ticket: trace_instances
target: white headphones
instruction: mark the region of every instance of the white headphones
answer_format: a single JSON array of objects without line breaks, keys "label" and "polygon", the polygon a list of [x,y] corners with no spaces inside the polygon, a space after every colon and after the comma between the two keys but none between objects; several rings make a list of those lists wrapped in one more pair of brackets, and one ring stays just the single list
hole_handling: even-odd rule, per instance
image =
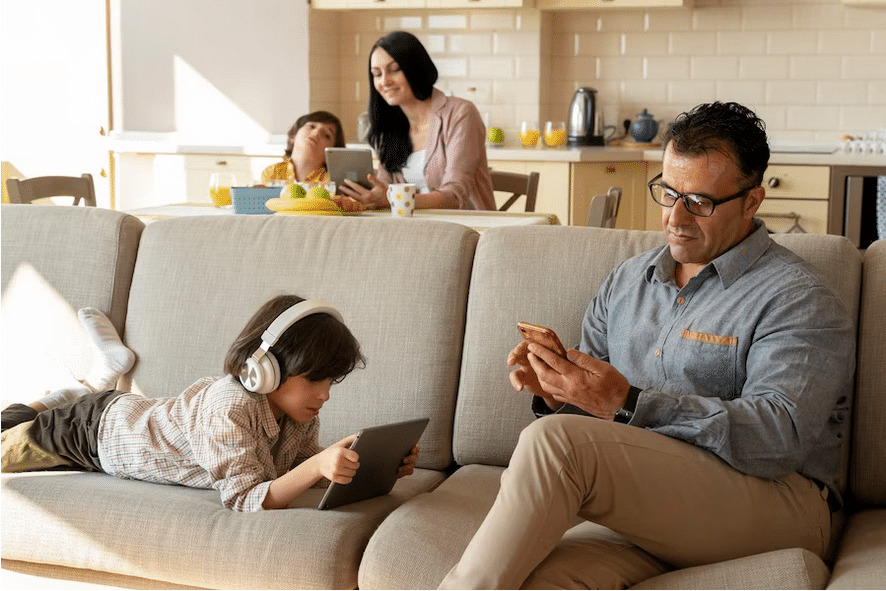
[{"label": "white headphones", "polygon": [[296,322],[309,315],[319,313],[328,313],[343,323],[342,315],[329,303],[319,299],[308,299],[293,305],[278,316],[262,334],[262,342],[259,348],[248,358],[240,373],[239,379],[244,388],[255,393],[268,394],[280,386],[280,374],[279,363],[269,350],[286,330]]}]

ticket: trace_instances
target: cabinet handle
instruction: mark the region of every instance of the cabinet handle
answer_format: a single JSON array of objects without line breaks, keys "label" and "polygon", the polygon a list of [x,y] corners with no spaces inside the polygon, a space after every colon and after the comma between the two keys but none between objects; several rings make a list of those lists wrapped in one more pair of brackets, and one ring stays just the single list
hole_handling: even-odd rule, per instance
[{"label": "cabinet handle", "polygon": [[225,160],[220,160],[222,161],[217,161],[216,164],[218,166],[227,166],[228,162]]},{"label": "cabinet handle", "polygon": [[604,172],[611,174],[616,172],[616,167],[614,166],[606,166],[604,170],[606,171]]},{"label": "cabinet handle", "polygon": [[780,179],[777,177],[770,177],[767,181],[767,186],[771,188],[775,188],[779,186],[780,184]]}]

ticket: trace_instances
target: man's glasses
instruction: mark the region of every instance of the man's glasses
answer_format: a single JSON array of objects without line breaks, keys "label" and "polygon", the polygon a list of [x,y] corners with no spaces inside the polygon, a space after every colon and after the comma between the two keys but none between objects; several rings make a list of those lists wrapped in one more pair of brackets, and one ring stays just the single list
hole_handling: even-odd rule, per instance
[{"label": "man's glasses", "polygon": [[689,213],[701,217],[708,217],[713,214],[715,206],[744,196],[757,185],[746,188],[730,196],[720,199],[716,199],[703,195],[691,193],[680,193],[660,181],[662,174],[660,173],[647,184],[653,200],[660,205],[670,208],[674,206],[678,200],[682,200],[684,206]]}]

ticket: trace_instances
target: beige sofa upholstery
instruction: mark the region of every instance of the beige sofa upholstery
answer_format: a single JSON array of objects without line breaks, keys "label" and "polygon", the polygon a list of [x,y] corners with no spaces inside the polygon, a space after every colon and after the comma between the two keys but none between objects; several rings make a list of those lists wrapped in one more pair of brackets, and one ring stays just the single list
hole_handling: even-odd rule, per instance
[{"label": "beige sofa upholstery", "polygon": [[[149,396],[175,395],[198,376],[218,374],[225,349],[247,316],[267,297],[285,291],[334,301],[363,346],[369,363],[335,387],[321,417],[321,441],[328,444],[366,425],[420,416],[430,416],[416,475],[399,481],[392,494],[327,513],[313,510],[321,492],[313,489],[285,510],[244,515],[223,509],[215,492],[123,481],[100,474],[61,472],[2,475],[2,554],[4,570],[133,587],[318,588],[434,588],[453,565],[494,500],[500,476],[522,427],[532,420],[526,396],[510,390],[503,359],[517,338],[515,323],[522,318],[553,326],[567,343],[575,344],[585,304],[617,261],[661,242],[659,233],[568,227],[499,228],[481,234],[453,224],[415,220],[242,216],[166,220],[146,226],[126,215],[100,210],[4,205],[2,209],[3,399],[21,400],[28,392],[7,386],[7,356],[29,324],[6,331],[7,303],[28,318],[40,318],[48,298],[32,295],[51,290],[54,305],[71,313],[88,304],[108,312],[139,359],[126,385]],[[676,572],[648,556],[649,578],[637,588],[882,588],[886,583],[886,374],[886,245],[877,243],[861,258],[845,239],[831,236],[779,236],[779,240],[823,269],[823,276],[860,316],[858,376],[847,485],[849,507],[833,565],[796,548]],[[571,530],[559,550],[592,554],[596,546],[616,544],[632,553],[629,543],[604,528],[584,522]],[[51,326],[41,336],[52,343],[34,357],[82,345],[74,321]],[[79,235],[62,250],[34,237],[68,236]],[[87,259],[91,275],[84,279],[79,261]]]}]

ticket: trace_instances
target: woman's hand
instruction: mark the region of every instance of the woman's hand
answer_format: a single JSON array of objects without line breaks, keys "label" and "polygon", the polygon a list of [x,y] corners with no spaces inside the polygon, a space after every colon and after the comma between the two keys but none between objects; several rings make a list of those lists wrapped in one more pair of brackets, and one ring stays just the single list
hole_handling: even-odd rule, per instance
[{"label": "woman's hand", "polygon": [[369,174],[366,179],[372,184],[372,189],[367,189],[361,185],[348,179],[344,179],[344,183],[339,189],[340,193],[361,202],[370,209],[379,209],[388,207],[387,194],[387,184],[379,180],[375,175]]},{"label": "woman's hand", "polygon": [[398,478],[413,474],[414,471],[419,450],[418,446],[414,446],[410,453],[410,454],[404,457],[398,470],[397,475]]}]

